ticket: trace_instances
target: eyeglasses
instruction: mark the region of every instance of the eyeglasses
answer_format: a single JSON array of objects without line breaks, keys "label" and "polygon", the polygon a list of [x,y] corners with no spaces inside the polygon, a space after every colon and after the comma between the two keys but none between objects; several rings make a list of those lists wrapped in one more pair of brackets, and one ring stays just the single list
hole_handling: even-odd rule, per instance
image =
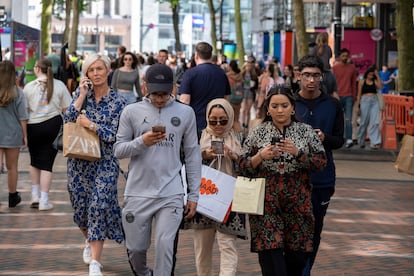
[{"label": "eyeglasses", "polygon": [[315,81],[320,81],[322,78],[322,74],[320,73],[312,73],[304,72],[306,73],[302,73],[301,76],[304,80],[309,81],[312,79]]},{"label": "eyeglasses", "polygon": [[209,120],[209,124],[213,126],[215,126],[219,123],[222,127],[223,126],[227,125],[228,121],[227,119],[223,119],[221,120]]},{"label": "eyeglasses", "polygon": [[169,98],[170,96],[170,95],[168,92],[167,94],[163,93],[162,94],[160,93],[153,93],[149,94],[149,96],[151,99],[162,98],[160,99],[165,100]]}]

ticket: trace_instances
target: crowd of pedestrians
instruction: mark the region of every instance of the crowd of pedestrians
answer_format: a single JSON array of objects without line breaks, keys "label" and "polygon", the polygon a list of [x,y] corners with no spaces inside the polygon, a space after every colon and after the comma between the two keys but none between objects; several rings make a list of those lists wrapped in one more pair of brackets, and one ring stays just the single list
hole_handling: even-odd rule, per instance
[{"label": "crowd of pedestrians", "polygon": [[[213,46],[205,42],[197,43],[192,59],[160,49],[156,54],[135,54],[120,45],[116,59],[102,54],[93,54],[80,58],[74,53],[66,54],[67,45],[63,46],[59,57],[56,51],[37,61],[34,68],[36,79],[26,84],[23,90],[18,86],[14,64],[9,61],[0,62],[0,164],[3,168],[3,154],[7,170],[10,208],[16,207],[22,200],[17,188],[17,167],[20,148],[28,146],[30,157],[30,176],[32,184],[31,207],[44,212],[55,208],[49,200],[49,191],[52,181],[54,160],[58,151],[52,145],[63,123],[74,122],[99,136],[102,157],[95,161],[67,158],[68,193],[74,214],[73,218],[84,239],[83,260],[89,267],[89,276],[103,276],[101,258],[106,238],[124,243],[133,275],[174,275],[179,235],[179,229],[193,229],[197,276],[213,275],[212,248],[216,238],[220,253],[220,275],[236,275],[238,259],[237,238],[251,239],[251,252],[257,252],[262,275],[310,275],[320,243],[324,220],[330,200],[335,191],[335,167],[332,151],[341,147],[364,146],[368,137],[372,149],[380,148],[378,93],[387,91],[392,76],[385,68],[379,73],[375,66],[370,67],[360,81],[347,49],[341,49],[339,59],[331,63],[332,53],[325,33],[321,33],[314,48],[296,64],[286,64],[282,71],[277,60],[271,59],[263,63],[250,55],[242,66],[224,56],[213,56]],[[226,222],[217,222],[197,212],[202,162],[232,176],[262,177],[266,179],[264,215],[248,215],[231,212]],[[118,202],[117,185],[120,172],[119,159],[130,159],[122,207]],[[148,267],[147,258],[152,232],[155,238],[155,263],[153,268]],[[218,141],[223,144],[223,152],[216,152],[212,144]],[[354,129],[356,119],[360,115],[360,124],[357,134]],[[183,178],[189,186],[183,189]],[[185,176],[181,168],[185,164]]]}]

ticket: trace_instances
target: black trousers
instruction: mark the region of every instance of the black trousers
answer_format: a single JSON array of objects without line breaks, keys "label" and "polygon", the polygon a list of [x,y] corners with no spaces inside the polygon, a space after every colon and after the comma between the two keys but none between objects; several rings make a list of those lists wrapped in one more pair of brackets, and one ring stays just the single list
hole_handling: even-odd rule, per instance
[{"label": "black trousers", "polygon": [[260,266],[261,266],[262,274],[264,276],[301,276],[306,263],[307,257],[307,253],[303,252],[287,250],[279,249],[273,249],[269,250],[265,250],[258,253]]}]

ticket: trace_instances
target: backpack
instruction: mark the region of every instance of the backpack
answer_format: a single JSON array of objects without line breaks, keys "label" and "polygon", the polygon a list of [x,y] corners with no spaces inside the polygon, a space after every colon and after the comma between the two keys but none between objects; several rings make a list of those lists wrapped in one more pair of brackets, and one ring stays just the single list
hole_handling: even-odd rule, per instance
[{"label": "backpack", "polygon": [[237,81],[231,78],[229,78],[229,81],[231,89],[231,93],[229,99],[230,103],[235,104],[239,104],[242,102],[243,98],[243,80]]}]

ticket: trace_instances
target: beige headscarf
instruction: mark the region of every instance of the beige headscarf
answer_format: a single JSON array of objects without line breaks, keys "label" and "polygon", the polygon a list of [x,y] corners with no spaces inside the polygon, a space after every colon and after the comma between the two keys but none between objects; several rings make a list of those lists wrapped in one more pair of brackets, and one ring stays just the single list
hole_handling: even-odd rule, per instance
[{"label": "beige headscarf", "polygon": [[[217,140],[224,141],[224,143],[233,153],[240,154],[241,148],[240,142],[235,133],[233,129],[234,116],[234,112],[232,107],[228,101],[222,98],[218,98],[220,99],[215,99],[209,102],[207,106],[206,113],[207,127],[202,133],[200,141],[201,150],[203,151],[211,146],[211,141]],[[217,135],[212,128],[208,125],[208,118],[212,108],[218,105],[223,107],[229,119],[229,120],[222,135]],[[222,159],[221,157],[221,164],[219,167],[218,160],[214,160],[213,167],[218,168],[222,171],[230,175],[234,175],[232,160],[226,153]]]}]

